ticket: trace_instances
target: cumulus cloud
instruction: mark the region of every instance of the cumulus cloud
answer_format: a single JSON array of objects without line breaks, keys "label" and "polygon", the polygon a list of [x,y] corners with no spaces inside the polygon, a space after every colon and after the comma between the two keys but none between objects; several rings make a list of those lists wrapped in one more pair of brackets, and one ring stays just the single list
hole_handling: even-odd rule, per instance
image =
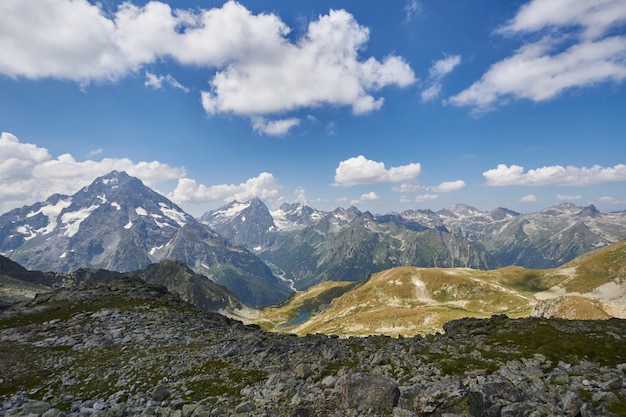
[{"label": "cumulus cloud", "polygon": [[[276,15],[270,13],[254,14],[236,1],[228,1],[219,8],[186,10],[174,9],[160,1],[151,1],[140,7],[125,1],[114,12],[106,13],[99,3],[93,4],[85,0],[40,0],[36,4],[21,0],[3,0],[0,4],[0,73],[12,77],[68,79],[84,84],[104,80],[113,81],[160,60],[172,60],[181,64],[207,68],[210,89],[201,92],[201,104],[209,115],[225,113],[252,117],[323,105],[349,106],[355,114],[363,114],[379,109],[385,100],[377,92],[387,86],[407,87],[415,82],[414,72],[404,58],[391,54],[382,59],[361,56],[369,39],[369,29],[360,25],[351,14],[343,10],[333,10],[310,22],[304,35],[296,40],[289,39],[290,28]],[[185,87],[169,75],[156,75],[146,70],[146,85],[158,89],[165,83],[185,91]],[[291,119],[267,126],[265,130],[283,132]]]},{"label": "cumulus cloud", "polygon": [[55,158],[51,156],[47,149],[39,147],[35,144],[21,143],[17,137],[9,133],[3,132],[0,136],[0,154],[4,157],[0,158],[0,200],[2,204],[0,208],[4,211],[26,204],[44,200],[54,193],[72,194],[98,177],[114,170],[125,171],[130,175],[138,177],[149,186],[186,175],[183,167],[173,167],[157,161],[136,163],[128,159],[105,158],[99,161],[93,160],[78,161],[70,154],[63,154]]},{"label": "cumulus cloud", "polygon": [[194,179],[186,178],[179,179],[177,186],[167,197],[178,204],[189,203],[205,203],[219,200],[228,201],[236,200],[245,201],[255,197],[265,200],[272,200],[278,198],[282,187],[271,173],[263,172],[256,177],[251,178],[244,182],[239,184],[224,184],[208,186],[202,184],[198,184]]},{"label": "cumulus cloud", "polygon": [[442,79],[448,74],[453,71],[455,67],[461,63],[461,59],[460,55],[453,55],[437,61],[433,64],[429,70],[429,77],[426,83],[426,87],[421,94],[421,98],[423,102],[434,100],[440,95],[442,88]]},{"label": "cumulus cloud", "polygon": [[504,164],[499,164],[496,168],[483,172],[488,186],[508,186],[512,185],[535,186],[557,185],[566,186],[585,186],[587,185],[623,181],[626,181],[626,165],[622,164],[615,165],[614,167],[603,167],[596,165],[589,168],[569,166],[565,167],[559,165],[542,167],[524,172],[524,167],[516,165],[508,166]]},{"label": "cumulus cloud", "polygon": [[525,43],[512,56],[492,65],[481,78],[464,91],[450,98],[448,102],[457,106],[471,106],[477,111],[487,111],[516,97],[538,102],[551,99],[569,89],[586,87],[605,82],[622,82],[626,77],[626,65],[624,58],[626,51],[626,36],[613,34],[610,30],[626,24],[626,4],[621,0],[600,0],[583,2],[576,0],[534,0],[518,10],[517,15],[496,32],[501,34],[518,35],[547,32],[540,40]]},{"label": "cumulus cloud", "polygon": [[296,118],[292,118],[277,120],[272,120],[268,121],[261,117],[253,117],[252,119],[253,129],[258,132],[264,134],[271,136],[282,136],[288,133],[289,130],[296,126],[300,125],[300,119]]},{"label": "cumulus cloud", "polygon": [[537,200],[536,196],[532,194],[528,194],[520,198],[520,202],[525,203],[529,203],[536,202]]},{"label": "cumulus cloud", "polygon": [[462,180],[458,180],[454,181],[451,181],[443,182],[437,186],[433,187],[431,187],[432,191],[443,193],[457,191],[464,188],[467,184]]},{"label": "cumulus cloud", "polygon": [[422,166],[418,163],[413,163],[397,167],[393,167],[386,169],[384,163],[367,159],[362,155],[341,161],[336,169],[334,186],[348,186],[383,183],[390,182],[401,182],[411,180],[420,175]]},{"label": "cumulus cloud", "polygon": [[370,192],[368,193],[362,194],[359,199],[356,200],[352,200],[350,204],[353,205],[359,204],[359,203],[376,201],[380,200],[380,196],[379,196],[374,192]]},{"label": "cumulus cloud", "polygon": [[251,116],[280,112],[326,104],[344,106],[350,106],[354,114],[363,114],[380,108],[383,103],[382,97],[375,97],[371,93],[390,85],[405,87],[415,83],[415,76],[409,65],[400,57],[392,55],[386,57],[382,62],[372,57],[365,60],[359,59],[359,51],[363,50],[369,38],[369,30],[358,24],[352,15],[345,11],[338,9],[310,23],[306,34],[296,43],[289,42],[284,38],[278,39],[272,49],[264,54],[250,54],[233,61],[223,70],[219,71],[211,81],[211,90],[202,92],[202,102],[208,114],[229,113]]}]

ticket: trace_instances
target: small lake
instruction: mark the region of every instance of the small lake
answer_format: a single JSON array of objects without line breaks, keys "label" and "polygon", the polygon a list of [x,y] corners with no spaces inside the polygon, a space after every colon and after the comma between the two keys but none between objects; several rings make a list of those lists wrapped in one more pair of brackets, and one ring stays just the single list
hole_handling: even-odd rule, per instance
[{"label": "small lake", "polygon": [[284,324],[283,323],[283,327],[288,327],[298,325],[303,323],[307,321],[311,316],[311,312],[306,309],[300,309],[299,311],[299,315],[295,318]]}]

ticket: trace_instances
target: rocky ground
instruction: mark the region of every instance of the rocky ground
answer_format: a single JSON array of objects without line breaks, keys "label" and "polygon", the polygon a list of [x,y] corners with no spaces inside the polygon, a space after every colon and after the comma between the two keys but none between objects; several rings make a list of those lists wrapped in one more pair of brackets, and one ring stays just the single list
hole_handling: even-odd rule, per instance
[{"label": "rocky ground", "polygon": [[197,311],[161,287],[129,279],[90,284],[86,287],[40,295],[30,302],[12,308],[0,314],[0,416],[135,416],[395,416],[626,416],[626,321],[616,319],[601,321],[572,321],[553,319],[511,319],[497,315],[488,320],[466,319],[447,323],[444,334],[395,339],[382,336],[353,338],[319,335],[297,336],[266,332],[216,314]]}]

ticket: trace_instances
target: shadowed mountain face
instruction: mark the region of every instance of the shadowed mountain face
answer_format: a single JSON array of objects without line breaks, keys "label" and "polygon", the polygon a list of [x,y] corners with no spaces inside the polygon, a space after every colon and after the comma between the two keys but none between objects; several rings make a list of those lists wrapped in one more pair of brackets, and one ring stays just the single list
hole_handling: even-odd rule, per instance
[{"label": "shadowed mountain face", "polygon": [[74,288],[94,283],[111,281],[116,279],[132,277],[140,279],[150,284],[161,285],[187,302],[202,310],[234,314],[245,307],[235,294],[210,280],[205,276],[196,273],[179,261],[164,260],[158,263],[152,264],[140,270],[125,273],[100,269],[92,269],[82,268],[70,273],[47,273],[27,270],[20,265],[0,255],[0,308],[5,308],[15,303],[32,299],[37,294],[48,292],[61,288]]},{"label": "shadowed mountain face", "polygon": [[67,272],[80,268],[103,269],[123,272],[137,270],[164,259],[182,261],[195,271],[230,289],[243,301],[251,305],[258,306],[279,302],[289,295],[290,291],[283,283],[274,277],[270,269],[253,254],[242,248],[231,246],[219,235],[192,217],[166,198],[147,187],[139,180],[124,173],[115,171],[96,180],[72,196],[54,195],[44,202],[13,210],[0,217],[0,252],[28,268],[48,271]]}]

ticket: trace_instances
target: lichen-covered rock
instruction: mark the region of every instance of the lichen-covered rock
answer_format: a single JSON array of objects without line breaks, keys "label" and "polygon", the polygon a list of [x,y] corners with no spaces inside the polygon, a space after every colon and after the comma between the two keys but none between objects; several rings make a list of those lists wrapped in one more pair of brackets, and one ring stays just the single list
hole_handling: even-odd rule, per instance
[{"label": "lichen-covered rock", "polygon": [[343,338],[321,335],[297,336],[269,333],[213,313],[196,310],[170,294],[134,279],[117,282],[100,282],[88,287],[65,290],[44,296],[0,314],[0,416],[82,417],[86,415],[105,417],[148,416],[189,417],[212,416],[374,417],[457,416],[486,417],[519,416],[621,416],[626,408],[626,351],[622,348],[626,335],[626,320],[580,321],[535,318],[513,320],[501,315],[488,320],[468,319],[449,323],[446,333],[397,339],[381,336]]},{"label": "lichen-covered rock", "polygon": [[378,375],[363,373],[352,373],[342,377],[337,381],[337,385],[341,398],[343,408],[354,409],[366,411],[373,411],[379,413],[390,413],[395,406],[397,406],[400,395],[399,387],[391,379]]}]

